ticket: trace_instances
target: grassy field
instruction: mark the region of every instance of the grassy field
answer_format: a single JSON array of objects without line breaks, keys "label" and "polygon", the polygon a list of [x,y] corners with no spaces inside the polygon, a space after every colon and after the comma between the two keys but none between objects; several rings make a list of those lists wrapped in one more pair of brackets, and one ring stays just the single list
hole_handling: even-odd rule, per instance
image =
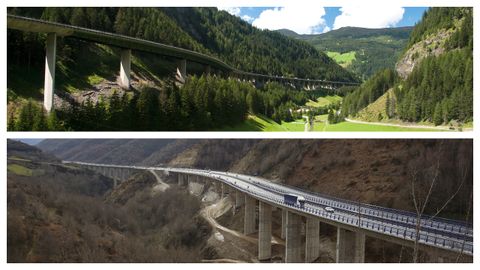
[{"label": "grassy field", "polygon": [[337,95],[332,95],[334,96],[328,96],[318,97],[315,101],[313,100],[309,100],[306,104],[306,106],[315,107],[321,107],[329,105],[336,102],[340,102],[342,99],[343,98]]},{"label": "grassy field", "polygon": [[7,166],[8,171],[18,175],[25,176],[32,176],[33,173],[31,169],[25,167],[17,164],[8,164],[8,168]]},{"label": "grassy field", "polygon": [[325,131],[358,131],[363,132],[361,131],[376,132],[404,132],[421,131],[425,132],[430,131],[443,131],[441,130],[432,129],[416,128],[409,128],[403,127],[387,126],[371,124],[365,124],[345,122],[340,122],[342,123],[332,124],[327,126]]},{"label": "grassy field", "polygon": [[[298,120],[291,122],[283,122],[279,124],[268,118],[260,115],[249,115],[248,119],[243,123],[233,127],[227,127],[218,131],[282,131],[303,132],[305,127],[304,124],[304,120]],[[314,127],[314,131],[320,131],[318,132],[327,131],[335,132],[344,131],[348,132],[351,131],[381,132],[418,131],[441,131],[439,130],[431,129],[415,128],[399,127],[357,123],[343,122],[335,124],[326,124],[327,115],[316,116],[316,121],[320,120],[324,122],[315,122]]]},{"label": "grassy field", "polygon": [[336,62],[343,67],[346,67],[350,65],[356,58],[356,52],[354,51],[352,51],[345,53],[342,54],[337,52],[328,51],[327,54],[330,58],[334,59],[335,61]]}]

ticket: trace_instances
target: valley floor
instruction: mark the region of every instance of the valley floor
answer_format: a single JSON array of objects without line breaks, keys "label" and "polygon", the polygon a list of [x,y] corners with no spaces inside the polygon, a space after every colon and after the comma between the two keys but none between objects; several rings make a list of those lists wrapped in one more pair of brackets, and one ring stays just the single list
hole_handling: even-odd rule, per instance
[{"label": "valley floor", "polygon": [[[347,121],[334,124],[328,124],[326,121],[328,115],[319,115],[321,116],[316,116],[313,131],[328,132],[335,132],[348,131],[361,132],[365,131],[376,132],[393,132],[404,131],[408,132],[415,131],[448,131],[448,128],[439,128],[427,126],[415,125],[410,126],[406,125],[391,124],[385,123],[369,122],[353,120],[348,119]],[[247,120],[241,124],[231,127],[220,129],[220,131],[282,131],[305,132],[305,124],[304,120],[297,120],[290,122],[283,122],[279,124],[272,120],[262,115],[249,115]]]}]

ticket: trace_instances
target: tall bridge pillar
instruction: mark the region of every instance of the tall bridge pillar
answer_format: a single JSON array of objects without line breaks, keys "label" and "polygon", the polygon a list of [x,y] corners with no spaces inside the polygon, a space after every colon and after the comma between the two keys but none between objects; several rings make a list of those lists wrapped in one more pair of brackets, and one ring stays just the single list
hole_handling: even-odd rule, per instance
[{"label": "tall bridge pillar", "polygon": [[337,228],[337,232],[336,263],[363,263],[365,255],[365,234],[361,232],[355,232],[340,228]]},{"label": "tall bridge pillar", "polygon": [[179,172],[178,177],[178,186],[183,186],[184,184],[184,178],[183,174],[180,174]]},{"label": "tall bridge pillar", "polygon": [[306,242],[305,261],[308,262],[312,262],[316,260],[319,256],[320,254],[320,223],[318,219],[311,217],[307,217],[306,222]]},{"label": "tall bridge pillar", "polygon": [[286,226],[286,240],[285,263],[295,263],[302,262],[301,253],[302,246],[301,243],[301,231],[302,221],[300,216],[291,212],[287,211]]},{"label": "tall bridge pillar", "polygon": [[260,201],[259,206],[259,224],[258,247],[258,260],[266,260],[271,258],[271,244],[272,228],[271,219],[272,207],[268,204]]},{"label": "tall bridge pillar", "polygon": [[46,41],[46,57],[45,66],[44,89],[44,108],[48,113],[52,110],[53,106],[54,98],[55,76],[56,51],[56,33],[48,33]]},{"label": "tall bridge pillar", "polygon": [[131,50],[129,49],[123,49],[121,53],[120,74],[120,86],[125,89],[129,89],[130,87],[130,81],[131,61]]},{"label": "tall bridge pillar", "polygon": [[176,76],[177,81],[183,84],[185,83],[187,74],[187,63],[186,59],[183,59],[178,61],[178,65],[177,69]]},{"label": "tall bridge pillar", "polygon": [[243,195],[241,191],[237,190],[235,192],[235,207],[239,207],[243,205],[244,203],[244,197],[241,195]]},{"label": "tall bridge pillar", "polygon": [[255,218],[256,214],[256,199],[252,197],[247,194],[245,194],[245,205],[244,226],[244,234],[247,235],[255,232],[256,222]]},{"label": "tall bridge pillar", "polygon": [[286,209],[282,209],[282,217],[281,234],[281,239],[285,239],[286,235],[286,223],[287,215],[287,211]]}]

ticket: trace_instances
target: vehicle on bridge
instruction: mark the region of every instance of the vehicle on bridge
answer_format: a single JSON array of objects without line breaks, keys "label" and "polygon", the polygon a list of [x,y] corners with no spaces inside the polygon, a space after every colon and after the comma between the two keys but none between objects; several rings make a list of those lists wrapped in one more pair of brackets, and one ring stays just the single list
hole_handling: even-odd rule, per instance
[{"label": "vehicle on bridge", "polygon": [[305,198],[302,196],[301,196],[294,194],[284,194],[284,203],[288,205],[298,206],[299,207],[303,208],[305,203]]},{"label": "vehicle on bridge", "polygon": [[331,213],[334,213],[335,209],[334,211],[334,208],[330,207],[325,207],[324,210]]}]

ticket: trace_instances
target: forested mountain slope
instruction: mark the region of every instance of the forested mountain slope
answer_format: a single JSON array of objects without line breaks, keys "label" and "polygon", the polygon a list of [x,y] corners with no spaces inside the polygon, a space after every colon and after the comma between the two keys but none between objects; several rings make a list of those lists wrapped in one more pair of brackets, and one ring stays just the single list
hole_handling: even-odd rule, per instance
[{"label": "forested mountain slope", "polygon": [[[389,98],[385,109],[388,113],[389,117],[411,122],[418,122],[423,121],[433,123],[437,125],[457,122],[464,123],[473,121],[473,17],[471,8],[431,8],[425,14],[421,22],[416,25],[403,54],[397,63],[395,72],[400,77],[393,80],[397,75],[392,75],[393,71],[382,71],[378,73],[346,97],[342,109],[342,115],[355,117],[359,111],[384,94],[388,89],[393,88],[394,96]],[[391,83],[377,83],[387,80]]]},{"label": "forested mountain slope", "polygon": [[322,52],[327,52],[331,57],[348,70],[353,72],[365,80],[381,69],[389,68],[393,68],[407,42],[413,27],[386,28],[380,29],[372,29],[356,27],[343,27],[323,34],[307,35],[300,35],[288,30],[279,30],[280,33],[297,39],[306,41]]}]

